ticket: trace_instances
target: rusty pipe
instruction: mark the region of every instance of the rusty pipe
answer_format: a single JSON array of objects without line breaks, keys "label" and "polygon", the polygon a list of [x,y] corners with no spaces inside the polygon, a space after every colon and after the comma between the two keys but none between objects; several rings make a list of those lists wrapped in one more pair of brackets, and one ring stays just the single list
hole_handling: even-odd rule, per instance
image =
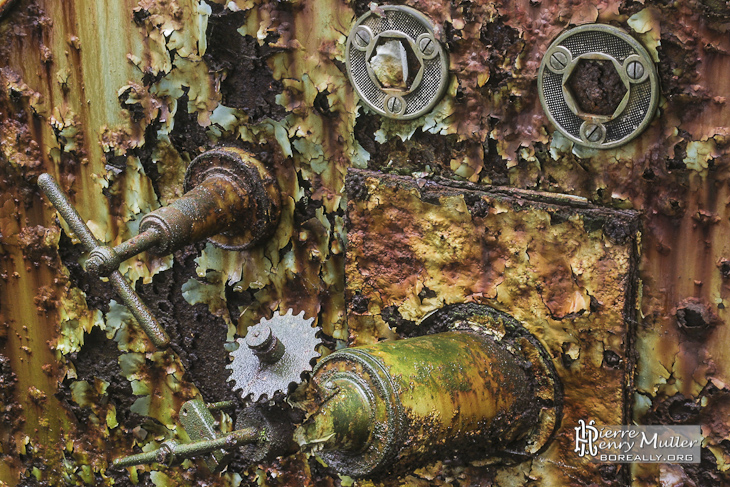
[{"label": "rusty pipe", "polygon": [[86,263],[86,271],[98,276],[108,276],[124,261],[147,250],[159,255],[165,255],[191,243],[207,239],[218,246],[231,250],[247,248],[262,240],[272,232],[279,218],[280,198],[275,182],[263,165],[246,152],[233,146],[205,152],[192,161],[186,172],[183,196],[169,204],[145,215],[140,222],[140,234],[114,247],[101,246],[93,251]]},{"label": "rusty pipe", "polygon": [[458,331],[387,342],[335,352],[322,360],[313,373],[313,381],[319,389],[321,403],[318,411],[295,432],[298,443],[316,452],[328,464],[340,472],[353,477],[374,477],[387,473],[398,473],[426,461],[457,455],[463,458],[479,455],[487,456],[508,448],[512,442],[525,437],[538,419],[538,409],[534,407],[536,388],[524,361],[491,337],[466,331]]}]

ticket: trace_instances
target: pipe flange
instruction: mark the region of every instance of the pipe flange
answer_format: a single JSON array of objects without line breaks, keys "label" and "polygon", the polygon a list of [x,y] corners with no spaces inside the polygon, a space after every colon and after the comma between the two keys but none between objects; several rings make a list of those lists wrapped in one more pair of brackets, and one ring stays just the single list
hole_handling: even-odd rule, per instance
[{"label": "pipe flange", "polygon": [[[535,336],[530,333],[513,317],[488,306],[469,303],[450,306],[438,310],[424,318],[419,325],[418,330],[428,330],[428,334],[449,331],[471,331],[488,336],[506,348],[510,353],[524,360],[528,376],[534,378],[535,396],[539,410],[538,415],[539,419],[531,431],[516,443],[512,443],[509,450],[499,455],[498,459],[504,463],[512,460],[517,463],[541,453],[545,450],[555,435],[561,423],[563,403],[562,385],[549,353]],[[492,463],[492,459],[472,463]]]},{"label": "pipe flange", "polygon": [[275,229],[279,219],[281,208],[280,194],[275,180],[262,163],[255,159],[253,155],[237,147],[224,147],[203,153],[193,160],[186,171],[183,189],[186,194],[207,178],[217,176],[224,177],[234,185],[240,197],[250,199],[250,208],[235,218],[245,223],[233,225],[223,232],[208,238],[211,243],[226,250],[241,250],[250,248],[271,235]]},{"label": "pipe flange", "polygon": [[[538,92],[543,109],[550,120],[561,133],[573,142],[582,146],[599,149],[609,149],[625,144],[639,135],[650,123],[657,108],[660,94],[658,77],[652,58],[641,44],[625,31],[609,25],[597,24],[588,24],[568,30],[555,39],[545,53],[538,74]],[[615,101],[605,100],[601,111],[582,106],[580,99],[570,88],[571,77],[577,74],[576,68],[585,62],[602,63],[603,68],[621,80],[613,89]],[[619,93],[623,93],[619,100]]]},{"label": "pipe flange", "polygon": [[[397,445],[402,444],[404,432],[404,411],[387,371],[381,363],[356,348],[347,349],[347,354],[331,354],[319,362],[313,372],[312,382],[322,390],[326,390],[329,382],[335,383],[339,380],[347,380],[356,382],[362,380],[371,385],[360,389],[366,394],[370,406],[373,434],[362,450],[355,452],[340,450],[322,451],[317,453],[328,465],[351,477],[364,477],[386,469],[393,461],[397,452]],[[372,387],[378,394],[367,393]]]}]

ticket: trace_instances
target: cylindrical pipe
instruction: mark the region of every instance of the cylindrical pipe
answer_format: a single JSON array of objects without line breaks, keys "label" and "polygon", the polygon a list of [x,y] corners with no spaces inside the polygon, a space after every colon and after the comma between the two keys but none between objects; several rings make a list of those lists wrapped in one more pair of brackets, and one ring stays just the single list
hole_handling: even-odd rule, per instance
[{"label": "cylindrical pipe", "polygon": [[[489,336],[468,332],[448,332],[423,337],[387,342],[335,352],[321,361],[314,372],[313,381],[322,389],[323,404],[307,423],[298,430],[296,437],[302,446],[318,444],[319,454],[326,463],[340,472],[353,477],[371,477],[387,473],[398,473],[414,465],[454,455],[464,459],[496,453],[525,434],[537,421],[533,382],[525,370],[526,364]],[[367,398],[371,419],[365,428],[354,428],[349,436],[343,434],[352,424],[361,425],[364,408],[360,405],[362,397]],[[334,395],[327,392],[327,383],[337,386],[345,381],[358,386],[339,389]]]},{"label": "cylindrical pipe", "polygon": [[242,221],[242,217],[251,206],[249,191],[233,178],[215,174],[211,174],[197,186],[169,205],[158,209],[144,216],[140,223],[140,231],[145,232],[153,229],[163,235],[154,251],[161,254],[168,253],[186,245],[226,231],[235,221],[237,225],[248,226],[251,222]]}]

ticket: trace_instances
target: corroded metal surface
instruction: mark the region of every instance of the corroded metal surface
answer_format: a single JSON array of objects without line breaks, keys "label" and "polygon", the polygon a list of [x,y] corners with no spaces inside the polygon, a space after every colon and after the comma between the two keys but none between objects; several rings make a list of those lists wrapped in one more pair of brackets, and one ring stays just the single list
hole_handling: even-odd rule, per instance
[{"label": "corroded metal surface", "polygon": [[[485,480],[494,476],[529,475],[537,485],[569,485],[577,479],[584,484],[604,482],[603,468],[585,458],[566,454],[574,449],[573,425],[581,418],[591,417],[604,424],[622,424],[630,418],[635,360],[631,346],[636,307],[634,281],[638,239],[638,215],[634,212],[602,209],[568,198],[499,189],[485,190],[476,186],[437,184],[430,180],[351,170],[348,179],[348,222],[347,279],[348,323],[352,344],[365,345],[377,340],[418,333],[420,321],[444,305],[467,302],[487,305],[509,312],[548,349],[564,388],[563,419],[555,439],[541,456],[512,466],[473,466],[452,471],[443,465],[430,475],[465,475]],[[629,476],[625,468],[615,472],[607,481],[625,482]],[[373,235],[389,235],[379,240]]]},{"label": "corroded metal surface", "polygon": [[[727,352],[730,285],[728,189],[730,46],[727,5],[710,0],[625,2],[511,1],[451,3],[433,0],[405,2],[428,16],[445,39],[451,82],[443,99],[428,116],[406,122],[388,121],[359,109],[344,70],[344,40],[356,18],[369,10],[366,1],[306,0],[300,2],[135,0],[117,2],[21,0],[0,21],[0,350],[3,356],[0,479],[42,484],[157,485],[235,485],[240,480],[231,471],[212,477],[201,463],[186,469],[138,468],[117,475],[105,467],[136,445],[153,448],[176,433],[179,406],[200,393],[208,401],[235,399],[227,383],[225,343],[276,309],[301,308],[324,329],[326,348],[342,347],[350,334],[354,342],[372,341],[384,331],[376,326],[346,326],[344,317],[345,175],[348,166],[408,174],[433,174],[532,191],[568,193],[601,206],[635,209],[643,214],[636,337],[636,394],[625,399],[638,423],[702,423],[706,439],[701,465],[632,466],[636,486],[655,486],[662,481],[728,483],[727,406],[730,395],[730,361]],[[34,185],[39,173],[51,172],[84,215],[96,239],[118,244],[136,234],[139,217],[178,197],[188,161],[225,141],[245,147],[270,168],[282,191],[282,223],[265,247],[231,254],[209,245],[186,248],[165,259],[142,255],[122,265],[121,272],[131,280],[172,336],[174,352],[152,352],[106,283],[84,275],[79,265],[80,246],[64,234]],[[569,27],[594,22],[618,25],[641,42],[656,62],[662,89],[659,114],[640,137],[618,149],[600,153],[579,149],[552,130],[539,105],[535,82],[542,57],[552,40]],[[298,453],[239,473],[243,485],[337,485],[336,473]],[[424,485],[523,484],[530,472],[486,478],[473,469],[444,470],[437,464],[390,484]],[[586,375],[603,368],[599,342],[587,350],[570,342],[550,352]],[[554,240],[556,225],[545,224],[530,234],[517,229],[512,238],[537,247],[541,236]],[[600,387],[581,396],[587,412],[616,401]],[[426,302],[451,296],[452,283],[421,293]],[[606,368],[621,375],[621,355],[605,354]],[[552,261],[538,261],[534,272],[545,278],[556,270]],[[422,210],[418,204],[403,208],[396,228]],[[562,318],[545,327],[548,337],[562,334]],[[352,310],[368,308],[357,294],[349,296]],[[548,295],[551,309],[571,308]],[[601,266],[614,270],[618,265],[606,257]],[[381,221],[379,239],[392,231]],[[606,467],[602,484],[616,474]],[[398,245],[383,251],[397,256]],[[578,474],[567,485],[583,483]],[[573,274],[561,266],[558,276]]]},{"label": "corroded metal surface", "polygon": [[338,472],[354,477],[381,478],[409,472],[429,461],[457,457],[464,461],[516,455],[521,462],[520,449],[526,457],[522,443],[539,421],[538,378],[531,376],[523,359],[509,351],[497,338],[466,329],[401,340],[387,341],[369,346],[352,348],[329,355],[318,365],[312,380],[320,388],[321,404],[318,410],[298,432],[298,442],[313,451]]}]

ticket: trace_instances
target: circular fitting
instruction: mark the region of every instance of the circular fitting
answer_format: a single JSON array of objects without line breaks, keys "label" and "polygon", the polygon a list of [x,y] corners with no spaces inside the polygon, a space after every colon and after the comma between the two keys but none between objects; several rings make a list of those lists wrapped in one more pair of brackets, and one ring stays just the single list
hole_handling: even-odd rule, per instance
[{"label": "circular fitting", "polygon": [[417,118],[431,110],[443,95],[448,83],[448,60],[445,50],[436,38],[432,24],[427,17],[412,8],[401,6],[384,6],[377,8],[378,12],[370,11],[359,18],[349,34],[346,49],[346,62],[348,75],[357,93],[365,104],[379,114],[393,119],[406,120]]},{"label": "circular fitting", "polygon": [[338,382],[361,383],[360,389],[367,404],[374,433],[361,450],[351,451],[341,449],[317,452],[317,454],[328,464],[340,472],[353,477],[363,477],[384,469],[392,462],[397,453],[398,446],[404,442],[405,421],[403,408],[388,372],[380,362],[366,352],[353,348],[340,353],[330,355],[318,363],[313,373],[312,382],[319,387],[328,390],[331,394],[336,388]]},{"label": "circular fitting", "polygon": [[240,250],[252,247],[273,233],[279,218],[281,205],[279,191],[275,180],[261,162],[254,158],[252,154],[235,147],[224,147],[206,152],[195,158],[188,167],[184,180],[184,193],[188,192],[210,177],[222,177],[235,184],[241,197],[248,195],[251,205],[240,218],[243,223],[231,226],[227,231],[208,238],[212,244],[227,250]]},{"label": "circular fitting", "polygon": [[[538,76],[538,90],[542,107],[550,120],[562,134],[577,144],[592,148],[605,149],[617,147],[628,142],[640,134],[650,122],[657,108],[659,97],[658,76],[652,59],[642,45],[625,31],[609,25],[589,24],[570,29],[554,40],[543,57]],[[574,88],[577,84],[586,89],[576,93]]]}]

